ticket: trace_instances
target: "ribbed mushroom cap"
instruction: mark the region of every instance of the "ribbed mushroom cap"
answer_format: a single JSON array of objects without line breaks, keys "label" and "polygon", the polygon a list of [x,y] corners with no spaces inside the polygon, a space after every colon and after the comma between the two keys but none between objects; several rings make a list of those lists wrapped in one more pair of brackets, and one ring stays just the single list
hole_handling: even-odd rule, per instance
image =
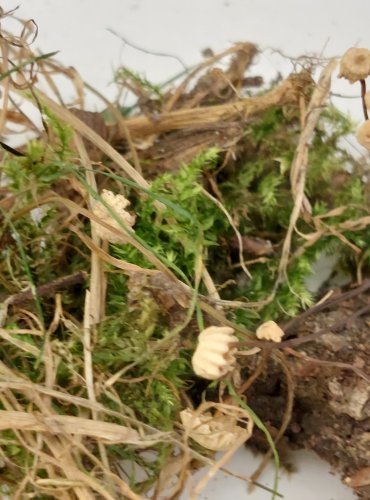
[{"label": "ribbed mushroom cap", "polygon": [[340,62],[340,70],[339,77],[343,77],[347,79],[352,83],[366,78],[370,73],[370,51],[365,48],[349,48],[343,56]]}]

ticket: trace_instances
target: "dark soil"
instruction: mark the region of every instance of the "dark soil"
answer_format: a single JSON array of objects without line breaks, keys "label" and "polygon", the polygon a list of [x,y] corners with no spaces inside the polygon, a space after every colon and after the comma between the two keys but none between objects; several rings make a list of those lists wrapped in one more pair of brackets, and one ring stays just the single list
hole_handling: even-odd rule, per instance
[{"label": "dark soil", "polygon": [[[356,492],[361,499],[370,499],[370,323],[369,312],[360,317],[352,314],[370,303],[370,296],[361,296],[341,304],[335,311],[317,313],[315,316],[309,318],[296,330],[295,335],[299,337],[324,330],[327,332],[314,341],[303,344],[295,350],[301,355],[331,362],[349,364],[345,368],[338,366],[329,366],[289,355],[289,350],[285,350],[295,385],[295,401],[292,417],[284,438],[280,443],[280,455],[287,457],[287,450],[305,448],[312,449],[328,462]],[[281,423],[286,404],[287,392],[285,378],[280,365],[270,358],[264,371],[247,392],[248,402],[264,422],[268,424],[272,433],[276,434]],[[263,448],[263,439],[256,434],[250,444],[259,449]],[[247,376],[254,372],[246,369]]]}]

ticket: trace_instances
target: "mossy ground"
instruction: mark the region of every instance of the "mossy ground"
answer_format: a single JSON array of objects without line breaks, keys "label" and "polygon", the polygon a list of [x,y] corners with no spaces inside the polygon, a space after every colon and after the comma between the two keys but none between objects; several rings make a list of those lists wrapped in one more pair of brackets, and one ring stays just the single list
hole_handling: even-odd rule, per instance
[{"label": "mossy ground", "polygon": [[[226,398],[223,382],[209,384],[195,377],[190,364],[198,333],[207,325],[227,321],[234,324],[241,341],[253,340],[251,334],[263,320],[274,319],[282,324],[317,301],[305,283],[320,253],[334,253],[355,278],[368,272],[370,237],[364,218],[370,212],[364,166],[340,146],[340,140],[354,128],[349,120],[329,105],[322,113],[310,144],[305,192],[313,210],[298,219],[292,239],[290,256],[285,280],[276,286],[282,249],[294,204],[291,189],[290,168],[301,132],[302,99],[307,102],[315,86],[311,82],[299,98],[266,106],[250,119],[239,118],[238,129],[241,133],[230,147],[199,144],[187,164],[176,164],[176,150],[166,152],[167,157],[173,155],[175,167],[170,171],[158,168],[158,158],[135,152],[144,172],[150,170],[151,186],[131,180],[106,154],[88,166],[74,137],[83,130],[66,123],[42,102],[46,128],[39,138],[28,143],[20,157],[4,152],[1,170],[5,180],[0,208],[1,233],[0,294],[8,309],[3,313],[0,347],[3,383],[10,377],[36,384],[39,395],[11,384],[0,398],[0,409],[39,413],[46,409],[56,415],[99,416],[112,423],[124,422],[143,431],[165,433],[148,447],[153,452],[150,458],[136,445],[106,444],[85,436],[74,459],[79,469],[106,485],[108,468],[126,480],[131,490],[144,495],[157,481],[160,473],[178,451],[182,439],[179,411],[206,398]],[[17,429],[1,430],[0,443],[4,463],[0,480],[15,492],[29,468],[33,475],[22,483],[23,492],[52,495],[58,490],[58,483],[40,488],[36,479],[65,476],[47,456],[56,457],[52,443],[41,440],[37,456],[35,436]],[[129,244],[97,243],[91,230],[91,200],[99,199],[102,188],[127,195],[137,219]],[[100,320],[86,327],[86,289],[97,297],[92,285],[94,255],[99,255],[99,292],[104,299]],[[147,94],[148,84],[127,70],[120,75],[132,80],[146,98],[144,112],[151,103],[160,113],[175,94],[156,87]],[[200,109],[234,101],[235,95],[216,93],[210,87],[205,99],[196,99]],[[54,289],[53,282],[83,271],[87,273],[87,281]],[[116,473],[122,460],[133,462],[146,472],[146,479],[138,479],[133,471]],[[131,160],[136,137],[132,143],[116,139],[111,140]],[[246,244],[243,252],[235,242],[235,227]],[[167,140],[172,132],[157,132],[155,143]],[[193,450],[198,459],[200,451],[207,459],[211,454],[193,443]],[[58,391],[59,395],[42,396],[42,388]],[[186,135],[187,145],[192,132],[196,143],[199,130],[195,128]],[[194,96],[197,87],[188,95],[184,92],[181,103]],[[159,282],[152,278],[155,270],[162,272]],[[31,300],[23,295],[25,288],[33,291]],[[140,115],[140,102],[129,116]],[[100,405],[99,410],[86,406],[88,402]],[[47,292],[41,292],[43,285],[51,285]],[[86,383],[89,372],[94,384]],[[248,243],[260,244],[258,251]],[[240,261],[248,267],[248,277]],[[263,91],[255,99],[264,99]]]}]

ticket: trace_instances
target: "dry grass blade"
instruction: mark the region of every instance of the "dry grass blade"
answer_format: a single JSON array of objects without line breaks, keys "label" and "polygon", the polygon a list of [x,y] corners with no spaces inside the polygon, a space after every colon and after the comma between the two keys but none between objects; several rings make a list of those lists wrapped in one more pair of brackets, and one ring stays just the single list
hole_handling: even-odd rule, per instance
[{"label": "dry grass blade", "polygon": [[2,328],[0,328],[0,337],[4,340],[12,344],[23,352],[28,353],[36,357],[39,357],[40,353],[40,351],[37,347],[33,346],[28,343],[18,339],[17,338],[12,336],[8,331]]},{"label": "dry grass blade", "polygon": [[90,141],[117,164],[131,179],[141,186],[147,189],[149,188],[149,183],[108,143],[103,139],[93,130],[71,112],[57,104],[40,91],[36,90],[35,92],[39,99],[60,119],[64,122],[72,126],[74,130]]},{"label": "dry grass blade", "polygon": [[24,431],[29,430],[54,434],[85,436],[101,440],[107,443],[120,443],[141,444],[141,438],[139,434],[136,430],[130,428],[107,422],[92,420],[85,418],[62,415],[57,415],[47,416],[40,414],[15,411],[16,412],[0,410],[0,429],[16,429]]}]

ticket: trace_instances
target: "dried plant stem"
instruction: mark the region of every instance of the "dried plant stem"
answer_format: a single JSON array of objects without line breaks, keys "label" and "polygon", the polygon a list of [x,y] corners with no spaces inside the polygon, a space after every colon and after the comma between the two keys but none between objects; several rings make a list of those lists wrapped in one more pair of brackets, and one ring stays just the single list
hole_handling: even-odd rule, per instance
[{"label": "dried plant stem", "polygon": [[245,442],[245,438],[238,440],[215,464],[211,466],[207,473],[197,485],[193,489],[190,493],[189,500],[197,500],[201,492],[207,484],[216,474],[231,458],[235,453]]},{"label": "dried plant stem", "polygon": [[[6,122],[7,112],[9,99],[10,83],[10,77],[9,75],[4,78],[2,82],[2,101],[0,113],[0,136],[4,135],[4,130]],[[1,53],[2,57],[2,73],[7,73],[9,65],[9,49],[8,45],[5,40],[1,39],[0,44]]]},{"label": "dried plant stem", "polygon": [[[91,306],[90,311],[92,325],[100,322],[104,316],[105,312],[106,279],[105,278],[103,263],[96,252],[92,251],[91,258],[90,288],[91,292],[90,301]],[[93,169],[84,144],[79,135],[75,132],[74,136],[74,140],[83,165],[85,168],[85,173],[87,182],[91,189],[95,192],[98,190]],[[97,236],[95,227],[92,225],[91,229],[93,242],[99,247],[101,247],[101,239]],[[89,208],[91,210],[96,202],[90,193],[89,196]]]},{"label": "dried plant stem", "polygon": [[[50,296],[61,289],[80,284],[83,284],[86,280],[88,274],[83,271],[79,271],[70,275],[55,279],[49,283],[44,284],[37,287],[35,291],[37,296],[42,297]],[[18,306],[22,305],[27,302],[34,300],[34,296],[31,290],[27,290],[4,298],[0,297],[0,300],[6,301],[8,306],[12,305],[14,306]]]},{"label": "dried plant stem", "polygon": [[252,280],[252,277],[244,262],[243,251],[243,241],[240,233],[233,220],[231,216],[225,207],[218,199],[213,196],[207,191],[204,189],[202,189],[203,194],[208,198],[214,202],[225,215],[229,223],[233,229],[237,238],[238,243],[239,255],[239,262],[240,266],[248,278]]},{"label": "dried plant stem", "polygon": [[211,66],[218,61],[227,56],[234,54],[238,51],[243,49],[249,51],[251,61],[256,52],[256,46],[250,43],[246,43],[242,42],[235,45],[228,49],[217,54],[213,55],[190,71],[181,83],[176,89],[174,93],[166,103],[164,108],[167,113],[172,110],[178,101],[185,92],[192,79],[200,72]]},{"label": "dried plant stem", "polygon": [[287,278],[286,273],[290,252],[293,233],[302,208],[309,212],[309,204],[305,197],[304,191],[308,166],[308,153],[311,140],[324,103],[330,91],[331,76],[337,64],[335,60],[331,60],[321,73],[319,81],[315,89],[303,120],[304,127],[301,133],[296,151],[291,168],[291,186],[294,202],[294,206],[290,218],[289,225],[284,242],[278,271],[278,275],[275,288]]},{"label": "dried plant stem", "polygon": [[323,360],[307,356],[306,354],[296,351],[290,348],[285,348],[285,352],[290,355],[300,359],[306,362],[324,366],[338,368],[340,369],[353,371],[357,375],[368,383],[370,383],[370,376],[365,373],[364,371],[352,364],[348,363],[332,361]]},{"label": "dried plant stem", "polygon": [[[83,341],[84,349],[84,366],[85,382],[89,400],[96,404],[96,399],[94,387],[92,352],[91,334],[92,320],[96,320],[92,313],[91,294],[89,290],[86,290],[84,312],[84,343]],[[107,453],[105,447],[101,441],[98,441],[98,447],[102,462],[108,471],[110,468]],[[106,477],[106,481],[109,487],[110,491],[114,491],[113,484],[110,477]],[[92,409],[92,416],[93,420],[99,420],[99,413]]]},{"label": "dried plant stem", "polygon": [[188,128],[198,128],[225,121],[235,118],[246,120],[259,113],[273,106],[280,106],[288,103],[297,101],[299,93],[300,86],[304,85],[305,75],[293,75],[272,90],[261,96],[246,98],[236,102],[225,104],[210,106],[200,107],[192,109],[181,109],[159,115],[152,120],[144,115],[126,119],[126,124],[132,136],[141,136]]},{"label": "dried plant stem", "polygon": [[329,310],[341,303],[345,301],[349,300],[363,293],[364,293],[370,289],[370,279],[368,279],[363,281],[361,285],[347,292],[342,293],[337,297],[318,304],[305,311],[291,320],[283,326],[286,336],[288,336],[294,333],[296,328],[305,320],[310,316],[318,313],[325,310]]},{"label": "dried plant stem", "polygon": [[[62,302],[60,294],[56,294],[55,299],[55,304],[54,315],[52,320],[48,328],[45,333],[44,338],[44,343],[45,377],[45,386],[51,388],[55,387],[56,378],[57,358],[53,354],[53,352],[50,337],[55,332],[59,325],[62,312]],[[45,395],[44,399],[45,405],[46,403],[50,409],[51,407],[52,399]]]},{"label": "dried plant stem", "polygon": [[[39,90],[35,90],[35,93],[41,102],[45,103],[50,110],[60,119],[73,127],[75,131],[85,138],[90,141],[117,164],[130,178],[142,187],[149,189],[149,183],[108,143],[99,135],[81,120],[75,116],[69,111],[56,103]],[[159,203],[155,202],[159,207],[163,206]]]},{"label": "dried plant stem", "polygon": [[[215,285],[207,269],[204,264],[203,262],[202,265],[202,279],[207,289],[210,298],[218,300],[222,300]],[[223,306],[218,306],[219,309]]]},{"label": "dried plant stem", "polygon": [[[238,388],[237,393],[238,395],[242,395],[246,393],[261,374],[266,366],[267,361],[270,353],[267,351],[262,351],[262,353],[258,364],[255,370],[242,385]],[[227,396],[229,397],[231,401],[232,400],[232,396]]]},{"label": "dried plant stem", "polygon": [[115,118],[119,133],[120,136],[125,138],[127,142],[130,152],[135,169],[142,175],[143,174],[138,153],[133,142],[130,132],[122,115],[116,107],[102,94],[88,83],[84,82],[84,86],[103,101],[109,110]]}]

